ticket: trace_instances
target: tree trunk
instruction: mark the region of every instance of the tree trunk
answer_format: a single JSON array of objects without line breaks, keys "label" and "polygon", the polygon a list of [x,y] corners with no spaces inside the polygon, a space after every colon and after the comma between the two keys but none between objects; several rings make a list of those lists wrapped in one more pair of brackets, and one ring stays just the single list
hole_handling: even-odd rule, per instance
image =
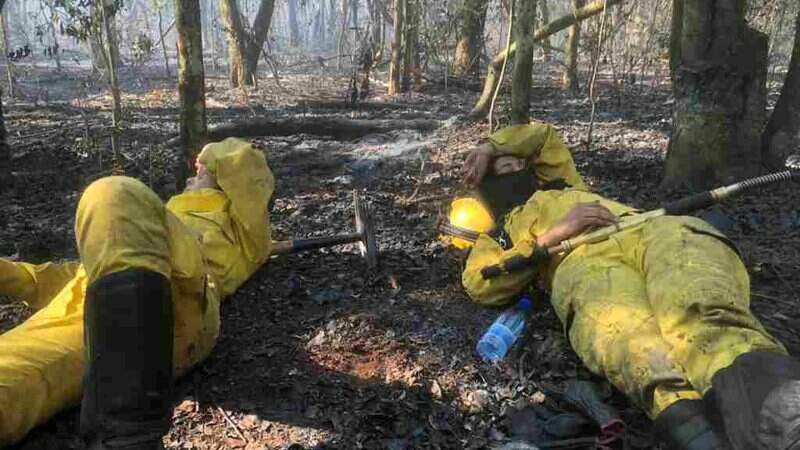
[{"label": "tree trunk", "polygon": [[116,42],[115,31],[112,24],[112,13],[111,9],[113,5],[112,0],[102,0],[100,7],[100,12],[102,20],[104,43],[104,52],[107,76],[112,97],[112,119],[111,142],[112,152],[114,164],[121,164],[120,157],[120,147],[119,138],[121,130],[121,98],[119,85],[116,72],[117,68],[116,61],[119,55],[118,50],[115,51]]},{"label": "tree trunk", "polygon": [[512,124],[526,124],[530,122],[529,109],[530,93],[532,81],[533,55],[532,25],[536,14],[536,0],[519,0],[519,8],[514,25],[515,40],[517,44],[517,51],[515,55],[514,66],[512,78],[511,119]]},{"label": "tree trunk", "polygon": [[684,0],[673,0],[673,12],[671,20],[670,49],[670,74],[672,79],[675,79],[675,73],[681,58],[681,45],[682,37]]},{"label": "tree trunk", "polygon": [[455,76],[464,76],[470,73],[478,76],[478,61],[483,43],[485,22],[488,6],[488,0],[465,0],[461,14],[462,24],[455,52],[453,72]]},{"label": "tree trunk", "polygon": [[352,28],[357,30],[358,29],[359,15],[359,0],[351,0],[350,5],[350,6],[352,13]]},{"label": "tree trunk", "polygon": [[349,7],[350,3],[349,0],[341,0],[342,15],[341,19],[341,23],[337,38],[337,67],[341,70],[343,66],[344,50],[347,33],[347,20],[349,16]]},{"label": "tree trunk", "polygon": [[719,0],[715,2],[684,1],[682,9],[680,43],[680,55],[673,74],[673,89],[675,100],[673,119],[673,130],[666,159],[663,186],[668,187],[687,186],[697,188],[728,182],[756,174],[761,167],[760,148],[766,101],[767,38],[764,34],[748,27],[744,20],[744,0]]},{"label": "tree trunk", "polygon": [[160,39],[160,45],[162,49],[163,56],[166,76],[171,79],[171,73],[169,63],[169,59],[166,47],[164,40],[165,36],[165,33],[163,29],[163,18],[161,8],[162,4],[158,4],[156,9],[158,14],[158,27]]},{"label": "tree trunk", "polygon": [[248,80],[246,76],[245,64],[246,46],[246,37],[240,14],[236,0],[220,0],[219,6],[224,25],[228,38],[228,56],[231,87],[237,87],[241,85],[252,84],[252,78]]},{"label": "tree trunk", "polygon": [[[551,44],[550,37],[548,36],[543,38],[541,42],[542,44],[543,58],[546,62],[550,61],[551,57]],[[550,21],[550,17],[548,4],[547,0],[541,0],[541,12],[542,20],[543,24],[548,24]]]},{"label": "tree trunk", "polygon": [[256,77],[258,61],[263,50],[263,46],[268,35],[274,10],[275,0],[261,0],[258,11],[252,27],[253,33],[249,40],[246,57],[245,79],[253,81]]},{"label": "tree trunk", "polygon": [[[338,22],[337,13],[336,0],[329,0],[328,30],[328,35],[332,37],[336,35],[336,31]],[[332,46],[330,40],[328,42],[327,48],[335,48]],[[338,39],[336,42],[338,43]],[[326,1],[322,0],[320,1]]]},{"label": "tree trunk", "polygon": [[183,173],[176,174],[178,183],[182,185],[187,177],[189,170],[206,141],[206,120],[204,74],[201,28],[201,17],[199,0],[176,0],[176,20],[178,35],[178,90],[181,107],[180,112],[180,138],[182,152],[186,159],[182,161],[179,168],[183,166]]},{"label": "tree trunk", "polygon": [[[581,26],[580,22],[576,22],[570,29],[565,46],[565,70],[562,80],[562,84],[565,90],[569,90],[576,94],[579,90],[579,82],[577,69],[578,61],[579,44],[581,31]],[[586,0],[572,0],[571,2],[573,11],[576,11],[584,6]]]},{"label": "tree trunk", "polygon": [[0,92],[0,193],[5,192],[9,184],[8,182],[10,175],[10,163],[11,155],[10,148],[7,142],[7,134],[4,120],[2,104],[2,92]]},{"label": "tree trunk", "polygon": [[778,101],[766,127],[762,140],[762,157],[764,166],[774,169],[784,167],[786,158],[789,154],[797,153],[800,145],[800,11],[798,13],[795,23],[795,38],[790,66]]},{"label": "tree trunk", "polygon": [[[545,37],[549,36],[567,28],[576,23],[600,13],[607,7],[617,5],[625,0],[598,0],[572,13],[561,17],[538,29],[534,34],[532,39],[534,43],[538,42]],[[484,84],[482,93],[469,115],[470,118],[474,120],[485,117],[488,112],[493,94],[499,80],[498,76],[506,57],[513,56],[516,50],[516,43],[513,43],[508,50],[504,50],[491,61]]]},{"label": "tree trunk", "polygon": [[297,15],[297,0],[287,0],[287,5],[288,17],[290,28],[290,46],[298,46],[300,42],[300,35],[298,22]]},{"label": "tree trunk", "polygon": [[3,56],[6,60],[8,91],[9,98],[14,98],[14,89],[15,81],[13,73],[13,64],[8,57],[9,52],[10,52],[8,36],[8,28],[6,15],[6,11],[0,11],[0,31],[2,31],[3,37]]},{"label": "tree trunk", "polygon": [[403,23],[406,0],[394,0],[394,37],[392,45],[392,54],[390,66],[390,72],[388,90],[388,95],[395,95],[400,92],[400,76],[402,60],[402,39],[404,27]]},{"label": "tree trunk", "polygon": [[413,65],[414,61],[413,54],[416,47],[416,41],[417,13],[416,0],[405,0],[403,40],[402,46],[403,50],[403,62],[401,86],[402,92],[409,92],[411,88],[413,74],[414,70]]}]

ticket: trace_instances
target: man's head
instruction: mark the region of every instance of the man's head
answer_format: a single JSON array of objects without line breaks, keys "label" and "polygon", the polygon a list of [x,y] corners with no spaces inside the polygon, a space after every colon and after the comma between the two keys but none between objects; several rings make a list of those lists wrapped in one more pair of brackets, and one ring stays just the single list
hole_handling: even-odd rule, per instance
[{"label": "man's head", "polygon": [[196,176],[188,178],[186,182],[186,186],[183,192],[190,192],[205,188],[220,189],[217,183],[217,180],[214,174],[207,170],[206,166],[196,161],[195,166],[197,171]]},{"label": "man's head", "polygon": [[499,223],[506,214],[514,208],[524,204],[536,192],[538,185],[535,175],[526,165],[525,160],[510,155],[501,155],[493,159],[488,173],[480,182],[477,187],[477,195],[490,211],[495,220]]}]

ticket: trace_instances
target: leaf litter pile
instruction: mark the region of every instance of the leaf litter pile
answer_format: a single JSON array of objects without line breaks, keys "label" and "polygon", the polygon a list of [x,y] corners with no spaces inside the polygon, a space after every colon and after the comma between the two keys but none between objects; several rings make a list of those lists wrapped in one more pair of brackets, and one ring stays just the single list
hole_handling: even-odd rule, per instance
[{"label": "leaf litter pile", "polygon": [[[358,189],[371,203],[381,250],[379,271],[368,273],[355,245],[274,258],[222,305],[222,334],[211,357],[178,383],[172,429],[164,443],[171,449],[304,449],[531,448],[522,443],[538,433],[535,411],[570,411],[561,394],[575,379],[593,379],[570,349],[545,297],[539,297],[526,334],[502,363],[494,366],[481,362],[473,351],[477,340],[499,312],[472,305],[459,285],[464,256],[437,240],[436,225],[453,195],[464,192],[458,173],[468,149],[487,133],[486,125],[466,125],[450,119],[468,111],[477,93],[432,88],[393,99],[376,96],[369,103],[392,102],[385,108],[341,108],[349,80],[317,75],[314,80],[286,77],[280,89],[267,80],[247,93],[226,88],[224,77],[209,78],[209,120],[211,124],[257,116],[277,118],[339,116],[363,119],[407,117],[441,120],[442,127],[432,134],[403,129],[348,141],[304,134],[253,140],[265,149],[278,183],[272,217],[275,240],[353,232],[352,189]],[[33,262],[75,258],[72,223],[80,191],[93,180],[112,173],[108,143],[109,99],[102,87],[76,75],[62,78],[43,106],[31,92],[25,99],[7,102],[6,115],[15,173],[0,224],[0,255]],[[532,117],[557,125],[591,187],[607,197],[647,209],[683,193],[663,193],[657,188],[670,126],[670,99],[668,84],[622,92],[607,84],[602,88],[591,148],[584,144],[591,105],[583,98],[561,93],[552,77],[538,77],[532,97]],[[711,210],[741,250],[752,278],[753,310],[794,355],[800,353],[797,329],[800,284],[798,191],[797,184],[761,189]],[[126,124],[123,153],[124,173],[142,179],[164,197],[174,192],[175,151],[158,145],[176,134],[176,98],[172,82],[126,73]],[[654,448],[648,419],[609,386],[593,378],[607,403],[617,409],[628,426],[621,448]],[[76,411],[68,411],[33,432],[19,448],[78,448]],[[31,314],[23,305],[0,303],[0,330],[7,330]],[[310,107],[308,100],[326,100]]]}]

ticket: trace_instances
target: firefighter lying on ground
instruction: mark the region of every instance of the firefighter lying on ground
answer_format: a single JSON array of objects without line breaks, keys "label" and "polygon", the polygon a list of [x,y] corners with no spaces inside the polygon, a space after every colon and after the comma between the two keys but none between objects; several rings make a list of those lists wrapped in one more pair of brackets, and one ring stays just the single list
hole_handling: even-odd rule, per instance
[{"label": "firefighter lying on ground", "polygon": [[768,334],[749,309],[750,284],[746,269],[732,244],[712,226],[695,217],[660,217],[636,228],[619,233],[602,242],[579,247],[568,254],[552,257],[524,270],[485,280],[480,270],[516,255],[531,256],[538,246],[549,247],[593,228],[612,224],[620,217],[638,212],[634,209],[589,192],[575,167],[569,151],[551,125],[533,124],[500,129],[470,153],[465,165],[465,182],[477,190],[475,197],[458,199],[452,205],[450,224],[481,233],[469,255],[461,281],[473,301],[488,305],[505,305],[536,281],[551,292],[551,302],[577,355],[591,371],[605,377],[654,420],[657,434],[673,448],[701,450],[730,446],[738,450],[773,449],[800,449],[800,363],[788,355],[784,347]]},{"label": "firefighter lying on ground", "polygon": [[75,231],[80,262],[36,265],[0,259],[0,294],[27,302],[37,312],[22,324],[0,336],[0,448],[20,440],[33,428],[60,412],[81,402],[81,433],[89,449],[149,450],[161,448],[161,438],[170,429],[172,381],[208,356],[218,337],[220,300],[234,292],[269,257],[271,245],[267,206],[274,189],[274,180],[263,153],[242,140],[230,139],[206,146],[197,159],[198,175],[188,180],[186,191],[163,204],[156,194],[139,181],[125,177],[107,177],[94,182],[84,191],[77,208]]}]

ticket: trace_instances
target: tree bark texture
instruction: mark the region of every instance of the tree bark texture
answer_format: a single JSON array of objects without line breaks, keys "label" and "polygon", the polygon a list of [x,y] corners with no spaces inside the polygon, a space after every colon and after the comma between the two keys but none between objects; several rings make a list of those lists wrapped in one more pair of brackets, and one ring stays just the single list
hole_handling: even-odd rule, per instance
[{"label": "tree bark texture", "polygon": [[[550,36],[588,18],[600,13],[606,8],[623,2],[625,0],[597,0],[574,12],[556,19],[536,30],[532,38],[534,43],[538,42],[545,37]],[[484,83],[482,93],[469,115],[472,120],[484,118],[488,112],[493,94],[499,80],[498,76],[506,57],[513,56],[516,51],[516,41],[508,50],[504,50],[491,61]]]},{"label": "tree bark texture", "polygon": [[762,164],[771,169],[777,169],[783,167],[787,156],[791,154],[798,153],[800,145],[800,11],[795,22],[795,35],[791,60],[786,78],[778,101],[766,127],[762,140]]},{"label": "tree bark texture", "polygon": [[274,0],[261,0],[252,29],[252,33],[246,32],[236,0],[220,0],[219,7],[223,22],[228,38],[228,49],[230,72],[230,81],[233,88],[242,85],[253,85],[260,54],[268,33],[274,9]]},{"label": "tree bark texture", "polygon": [[[0,193],[4,192],[7,187],[10,171],[10,162],[11,156],[10,148],[7,142],[7,133],[4,120],[2,100],[2,91],[0,91]],[[4,55],[7,55],[7,26],[3,9],[5,0],[0,0],[0,20],[2,20],[2,27],[4,46]],[[11,72],[9,72],[9,82],[12,83]]]},{"label": "tree bark texture", "polygon": [[7,55],[10,53],[8,34],[9,27],[8,29],[7,15],[5,11],[0,11],[0,31],[2,31],[3,37],[2,41],[3,45],[3,58],[5,58],[6,64],[6,71],[8,86],[8,96],[13,99],[14,96],[14,91],[15,79],[13,71],[13,64]]},{"label": "tree bark texture", "polygon": [[405,0],[404,28],[403,37],[403,65],[401,87],[402,92],[410,92],[414,75],[416,71],[415,62],[415,54],[417,47],[417,36],[419,12],[418,5],[416,0]]},{"label": "tree bark texture", "polygon": [[[563,88],[577,94],[580,85],[578,75],[577,67],[579,52],[579,46],[581,31],[581,22],[577,22],[570,27],[568,36],[565,45],[565,69],[562,81]],[[571,0],[572,11],[576,11],[585,5],[585,0]]]},{"label": "tree bark texture", "polygon": [[[550,61],[551,57],[551,44],[550,37],[546,36],[541,40],[544,61]],[[540,0],[541,15],[543,24],[548,24],[550,20],[549,8],[547,0]]]},{"label": "tree bark texture", "polygon": [[295,46],[300,45],[300,34],[298,21],[297,14],[297,4],[298,0],[287,0],[287,9],[290,32],[290,45]]},{"label": "tree bark texture", "polygon": [[461,27],[455,53],[453,72],[455,76],[464,76],[471,73],[478,75],[477,69],[479,57],[483,43],[484,30],[486,17],[488,8],[488,0],[465,0],[461,12]]},{"label": "tree bark texture", "polygon": [[394,36],[392,46],[392,53],[390,67],[390,72],[388,90],[388,95],[395,95],[400,92],[400,78],[402,59],[402,40],[404,27],[403,25],[406,0],[394,0]]},{"label": "tree bark texture", "polygon": [[164,40],[165,36],[165,33],[163,29],[163,17],[161,9],[161,4],[158,4],[156,10],[157,8],[158,20],[158,27],[160,39],[160,45],[162,49],[163,59],[164,59],[165,71],[167,77],[171,79],[171,73],[169,63],[169,59],[166,47]]},{"label": "tree bark texture", "polygon": [[4,121],[2,102],[2,92],[0,92],[0,193],[6,192],[10,173],[10,163],[11,155],[10,148],[7,141],[7,133]]},{"label": "tree bark texture", "polygon": [[185,180],[190,168],[206,141],[206,117],[201,15],[199,0],[176,0],[176,20],[178,35],[178,90],[180,102],[180,138],[182,152],[185,158],[183,163],[184,173],[177,174],[177,178],[181,183]]},{"label": "tree bark texture", "polygon": [[675,63],[673,74],[673,89],[675,100],[672,131],[665,166],[663,185],[667,187],[687,186],[693,188],[703,188],[751,176],[758,172],[761,166],[760,149],[766,102],[767,37],[744,23],[744,0],[719,0],[712,2],[684,1],[681,10],[680,57]]},{"label": "tree bark texture", "polygon": [[100,12],[102,20],[103,34],[104,41],[103,45],[107,75],[112,98],[112,119],[111,144],[113,157],[115,164],[119,163],[120,149],[119,137],[121,132],[122,110],[120,89],[117,76],[117,62],[119,55],[113,18],[113,13],[112,9],[113,5],[112,0],[102,0],[100,7]]},{"label": "tree bark texture", "polygon": [[517,51],[515,55],[514,66],[512,77],[511,120],[512,124],[527,124],[530,120],[529,113],[533,63],[533,43],[532,34],[533,22],[536,15],[536,0],[519,0],[519,7],[514,26],[515,40],[517,44]]}]

